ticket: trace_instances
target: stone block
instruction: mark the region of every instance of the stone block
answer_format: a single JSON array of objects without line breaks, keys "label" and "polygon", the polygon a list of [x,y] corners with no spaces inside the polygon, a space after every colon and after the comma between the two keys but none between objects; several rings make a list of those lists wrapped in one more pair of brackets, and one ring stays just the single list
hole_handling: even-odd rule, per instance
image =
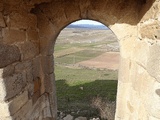
[{"label": "stone block", "polygon": [[2,13],[0,11],[0,27],[5,27],[6,26]]},{"label": "stone block", "polygon": [[32,103],[35,104],[40,97],[41,96],[40,91],[40,90],[36,92],[35,91],[32,97]]},{"label": "stone block", "polygon": [[34,92],[36,92],[40,90],[41,84],[41,80],[38,78],[34,80]]},{"label": "stone block", "polygon": [[0,41],[1,43],[3,38],[2,33],[2,28],[0,28]]},{"label": "stone block", "polygon": [[73,120],[73,116],[69,115],[67,115],[67,116],[62,119],[64,120]]},{"label": "stone block", "polygon": [[142,104],[141,102],[138,109],[138,119],[141,120],[147,120],[148,119],[148,115],[146,109],[145,111],[145,107],[142,100]]},{"label": "stone block", "polygon": [[18,42],[22,42],[26,41],[26,32],[24,31],[19,30],[7,29],[3,29],[2,32],[3,38],[3,42],[9,44],[17,43]]},{"label": "stone block", "polygon": [[[114,25],[110,27],[113,32],[114,30],[114,33],[119,40],[122,40],[128,37],[138,36],[137,35],[137,27],[136,26],[132,26],[127,24],[114,24]],[[125,29],[125,33],[124,31]]]},{"label": "stone block", "polygon": [[27,86],[28,92],[28,96],[30,100],[34,94],[34,83],[28,83]]},{"label": "stone block", "polygon": [[36,28],[37,26],[37,19],[35,15],[34,14],[30,14],[23,12],[15,13],[17,12],[12,12],[12,14],[10,16],[10,23],[9,23],[11,28],[25,29],[30,28]]},{"label": "stone block", "polygon": [[39,44],[39,35],[37,31],[36,30],[28,29],[27,32],[27,37],[28,41],[32,41],[31,42]]},{"label": "stone block", "polygon": [[21,106],[23,106],[27,103],[28,99],[28,93],[29,92],[25,91],[24,92],[15,98],[10,101],[11,102],[6,102],[0,103],[0,110],[1,112],[0,117],[6,117],[11,116],[17,112],[19,111],[17,110],[21,110],[19,109],[23,107]]},{"label": "stone block", "polygon": [[32,83],[33,81],[33,68],[29,69],[27,69],[26,72],[26,79],[28,83]]},{"label": "stone block", "polygon": [[160,97],[156,92],[157,89],[160,89],[160,82],[155,81],[157,82],[152,83],[152,88],[149,90],[151,90],[151,94],[148,94],[148,98],[146,106],[148,107],[146,107],[147,111],[151,114],[150,115],[155,117],[156,118],[160,119]]},{"label": "stone block", "polygon": [[159,37],[158,32],[160,29],[160,25],[159,27],[160,22],[152,21],[154,22],[150,21],[149,23],[145,23],[141,25],[140,29],[139,33],[140,32],[142,38],[146,38],[153,39],[153,40],[158,38]]},{"label": "stone block", "polygon": [[14,0],[16,1],[9,0],[5,0],[4,4],[5,3],[6,3],[10,5],[15,5],[20,4],[21,1],[22,3],[22,0]]},{"label": "stone block", "polygon": [[13,76],[14,72],[14,65],[8,65],[7,67],[3,68],[3,74],[2,78],[5,78],[9,76]]},{"label": "stone block", "polygon": [[12,115],[18,111],[27,103],[28,99],[28,93],[29,92],[25,91],[24,92],[15,98],[10,102],[9,103],[9,110],[11,115]]},{"label": "stone block", "polygon": [[2,0],[1,2],[0,0],[0,12],[2,12],[4,7],[3,4]]},{"label": "stone block", "polygon": [[15,66],[15,72],[19,72],[26,71],[30,69],[32,69],[32,61],[25,61],[23,62],[24,61],[17,63]]},{"label": "stone block", "polygon": [[155,38],[159,40],[160,40],[160,29],[157,29],[155,34]]},{"label": "stone block", "polygon": [[46,90],[40,90],[42,91],[46,91],[44,92],[51,93],[56,92],[55,86],[56,88],[55,83],[55,78],[53,72],[52,74],[46,75],[45,74],[44,84],[41,85],[45,87],[41,87],[45,89]]},{"label": "stone block", "polygon": [[58,31],[59,29],[54,26],[53,23],[50,22],[47,17],[42,14],[41,13],[38,17],[39,20],[38,21],[39,35],[41,38],[46,38],[44,37],[49,38],[53,38],[56,32],[60,32]]},{"label": "stone block", "polygon": [[15,46],[8,45],[0,44],[0,49],[1,47],[0,52],[0,68],[4,67],[15,62],[19,61],[20,59],[20,55],[21,57],[19,49]]},{"label": "stone block", "polygon": [[87,118],[85,117],[79,117],[74,120],[87,120]]},{"label": "stone block", "polygon": [[20,74],[15,74],[12,76],[7,77],[2,79],[1,77],[0,87],[0,91],[1,90],[5,92],[2,94],[0,94],[0,101],[7,100],[11,98],[12,98],[17,95],[23,90],[24,90],[24,89],[26,85],[26,74],[24,73],[18,73]]},{"label": "stone block", "polygon": [[149,49],[150,45],[149,41],[145,40],[135,40],[135,44],[132,54],[132,60],[136,61],[136,62],[146,68],[148,59]]},{"label": "stone block", "polygon": [[149,47],[149,52],[147,60],[147,70],[152,77],[156,78],[156,80],[160,82],[160,73],[159,75],[160,71],[160,44],[158,43],[156,43],[152,45]]},{"label": "stone block", "polygon": [[53,59],[53,55],[49,56],[42,56],[42,60],[41,58],[42,63],[42,67],[43,71],[45,74],[49,74],[53,73],[54,67],[53,66],[54,64]]},{"label": "stone block", "polygon": [[[45,118],[47,120],[47,119],[50,120],[51,118],[51,112],[49,106],[50,106],[48,102],[48,104],[47,107],[44,108],[42,112],[43,112],[43,118]],[[47,103],[46,102],[46,104],[47,104]]]},{"label": "stone block", "polygon": [[34,5],[37,4],[44,3],[42,2],[48,3],[52,1],[53,0],[31,0],[33,1],[29,1],[29,3]]},{"label": "stone block", "polygon": [[39,48],[33,43],[28,41],[26,42],[25,42],[18,44],[19,50],[20,48],[21,56],[21,60],[28,60],[33,58],[39,54]]},{"label": "stone block", "polygon": [[24,106],[19,109],[18,112],[15,113],[12,117],[12,118],[16,120],[17,118],[17,120],[22,119],[20,120],[24,119],[22,120],[27,120],[26,115],[28,112],[29,111],[32,109],[32,100],[28,100],[26,104],[24,104]]},{"label": "stone block", "polygon": [[32,72],[33,76],[33,79],[37,79],[35,78],[40,77],[41,69],[41,57],[37,57],[33,59],[33,74]]},{"label": "stone block", "polygon": [[130,36],[126,37],[125,39],[120,40],[119,44],[120,46],[120,55],[124,58],[128,58],[129,59],[130,57],[130,60],[133,56],[132,57],[133,53],[133,52],[135,48],[135,42],[137,39],[137,37],[128,37]]},{"label": "stone block", "polygon": [[[143,100],[141,101],[146,101],[148,100],[147,95],[152,94],[152,86],[154,83],[155,79],[152,77],[150,75],[144,67],[140,65],[135,62],[132,62],[132,65],[130,71],[130,80],[132,83],[133,90],[137,92],[138,96],[137,94],[138,98],[137,96],[136,100],[140,99],[142,100],[138,100],[140,101]],[[134,101],[133,97],[130,101]],[[131,96],[136,96],[136,94],[135,94]]]},{"label": "stone block", "polygon": [[127,83],[131,82],[129,79],[130,70],[131,64],[131,60],[130,59],[122,58],[121,56],[120,62],[120,66],[118,74],[119,75],[118,80],[121,81],[125,83]]},{"label": "stone block", "polygon": [[151,120],[159,120],[160,118],[157,118],[153,116],[149,116],[148,119]]},{"label": "stone block", "polygon": [[39,30],[40,44],[40,53],[44,55],[52,55],[53,53],[53,49],[54,43],[59,33],[59,29],[54,26],[46,17],[42,16],[39,17],[38,26]]},{"label": "stone block", "polygon": [[54,44],[54,41],[52,41],[57,39],[55,37],[51,39],[52,38],[44,37],[44,38],[40,38],[40,53],[43,55],[48,55],[48,56],[53,54],[54,50],[54,46],[53,48]]},{"label": "stone block", "polygon": [[48,118],[43,118],[43,120],[53,120],[53,118],[51,117],[46,117]]},{"label": "stone block", "polygon": [[[29,118],[26,120],[31,119],[32,120],[33,119],[34,120],[35,118],[38,119],[39,118],[40,119],[41,118],[42,120],[43,116],[43,112],[41,111],[45,110],[43,109],[47,107],[50,111],[50,109],[48,105],[49,101],[48,96],[47,94],[44,94],[39,97],[38,98],[34,104],[32,105],[32,109],[29,111],[28,112],[26,115],[26,118]],[[52,117],[50,116],[45,116],[48,117]]]}]

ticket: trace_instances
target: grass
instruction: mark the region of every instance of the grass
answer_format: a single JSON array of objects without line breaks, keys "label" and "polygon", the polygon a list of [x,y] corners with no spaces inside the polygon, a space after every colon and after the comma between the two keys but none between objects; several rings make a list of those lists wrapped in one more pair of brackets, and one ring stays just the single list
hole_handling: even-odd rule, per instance
[{"label": "grass", "polygon": [[[111,34],[110,32],[106,31],[89,31],[75,30],[69,29],[61,33],[59,37],[54,49],[55,63],[60,63],[55,66],[56,83],[58,110],[66,114],[70,114],[74,116],[78,115],[79,116],[84,116],[90,118],[96,116],[102,116],[103,119],[105,115],[101,114],[107,111],[105,106],[109,104],[109,109],[110,109],[110,105],[113,106],[110,102],[114,101],[114,107],[112,107],[115,111],[115,103],[117,90],[117,86],[118,72],[116,71],[94,69],[74,68],[69,68],[64,65],[67,64],[73,64],[94,58],[104,53],[105,51],[105,47],[101,47],[101,45],[106,45],[115,42],[115,38]],[[110,37],[104,37],[107,33]],[[94,100],[94,106],[92,105]],[[104,109],[98,109],[102,107]],[[76,50],[72,48],[77,48]],[[69,43],[72,42],[72,44]]]},{"label": "grass", "polygon": [[67,43],[57,43],[54,49],[55,52],[63,50],[68,49],[72,47],[83,48],[83,49],[86,48],[88,49],[91,48],[89,49],[93,48],[97,48],[98,45],[100,45],[104,44],[102,45],[107,44],[105,45],[113,43],[116,41],[106,41],[108,42],[104,41],[99,41],[101,42],[97,42],[85,43],[71,43],[73,44]]},{"label": "grass", "polygon": [[93,81],[97,79],[106,80],[117,80],[117,73],[118,75],[117,71],[113,71],[107,70],[109,71],[105,70],[107,71],[103,70],[105,71],[98,70],[82,69],[74,69],[61,66],[55,66],[56,81],[57,80],[66,79],[69,83],[70,87],[71,86],[79,85],[81,81],[84,83],[89,83],[87,82]]},{"label": "grass", "polygon": [[81,51],[67,55],[61,57],[55,58],[55,62],[59,63],[74,64],[82,61],[91,59],[100,55],[104,52],[101,51],[93,50],[83,50]]},{"label": "grass", "polygon": [[57,89],[58,103],[58,109],[61,111],[69,112],[73,111],[84,110],[88,110],[91,112],[95,111],[96,110],[91,107],[92,102],[91,101],[96,97],[100,97],[103,99],[109,99],[110,101],[114,101],[116,100],[117,84],[117,71],[99,71],[101,70],[95,71],[97,70],[80,69],[64,68],[66,67],[55,66],[56,82]]}]

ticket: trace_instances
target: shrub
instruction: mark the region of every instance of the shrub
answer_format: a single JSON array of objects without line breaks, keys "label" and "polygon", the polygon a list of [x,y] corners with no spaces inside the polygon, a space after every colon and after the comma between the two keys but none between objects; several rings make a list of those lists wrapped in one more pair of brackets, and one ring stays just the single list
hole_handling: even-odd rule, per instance
[{"label": "shrub", "polygon": [[99,111],[100,116],[102,120],[114,120],[115,114],[116,104],[115,100],[114,102],[112,102],[107,99],[103,100],[102,98],[98,97],[97,97],[93,99],[92,102],[92,106],[98,109]]}]

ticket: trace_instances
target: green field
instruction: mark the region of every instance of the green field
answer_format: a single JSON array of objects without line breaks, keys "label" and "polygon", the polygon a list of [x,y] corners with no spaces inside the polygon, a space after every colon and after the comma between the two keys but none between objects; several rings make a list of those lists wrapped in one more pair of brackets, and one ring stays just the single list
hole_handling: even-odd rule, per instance
[{"label": "green field", "polygon": [[[114,40],[110,41],[99,41],[91,43],[74,43],[70,44],[66,43],[68,41],[65,41],[65,37],[63,35],[57,40],[61,41],[55,45],[55,64],[56,62],[55,69],[56,82],[57,94],[58,110],[63,112],[66,113],[76,116],[78,111],[86,111],[78,114],[80,116],[92,117],[93,116],[100,116],[100,114],[97,108],[96,108],[92,105],[95,98],[99,98],[103,100],[104,101],[114,101],[116,100],[117,86],[118,72],[117,71],[107,70],[108,69],[103,70],[97,69],[99,68],[93,69],[83,68],[75,66],[74,65],[79,62],[91,59],[96,57],[104,53],[106,51],[101,48],[97,48],[97,45],[106,44],[112,43],[115,42]],[[68,32],[72,32],[73,36],[68,36],[68,38],[73,39],[78,39],[73,37],[77,32],[70,31]],[[66,35],[70,35],[65,33],[64,33]],[[88,35],[88,39],[89,41],[89,37]],[[77,50],[73,50],[76,49],[77,47]]]},{"label": "green field", "polygon": [[62,63],[70,64],[74,64],[82,61],[91,59],[100,55],[104,52],[101,51],[93,50],[84,50],[71,54],[65,55],[61,57],[55,58],[55,62],[63,64]]},{"label": "green field", "polygon": [[90,116],[88,115],[94,116],[92,115],[98,116],[99,114],[93,106],[92,108],[92,100],[97,97],[99,97],[105,100],[115,101],[116,100],[117,86],[117,71],[103,71],[97,70],[79,69],[75,69],[57,66],[55,66],[57,92],[58,110],[62,111],[66,113],[69,113],[77,111],[83,111],[83,110],[87,111],[87,113],[83,113],[80,115]]}]

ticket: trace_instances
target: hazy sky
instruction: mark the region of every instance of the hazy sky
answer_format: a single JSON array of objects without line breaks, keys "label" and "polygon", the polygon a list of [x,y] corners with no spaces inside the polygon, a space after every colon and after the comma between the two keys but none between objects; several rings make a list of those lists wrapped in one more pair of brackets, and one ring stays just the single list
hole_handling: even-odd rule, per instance
[{"label": "hazy sky", "polygon": [[102,24],[99,22],[98,22],[91,20],[80,20],[72,23],[73,24],[86,24],[99,25],[104,25]]}]

